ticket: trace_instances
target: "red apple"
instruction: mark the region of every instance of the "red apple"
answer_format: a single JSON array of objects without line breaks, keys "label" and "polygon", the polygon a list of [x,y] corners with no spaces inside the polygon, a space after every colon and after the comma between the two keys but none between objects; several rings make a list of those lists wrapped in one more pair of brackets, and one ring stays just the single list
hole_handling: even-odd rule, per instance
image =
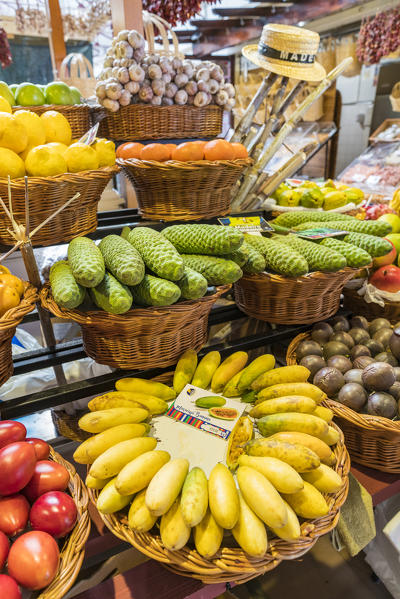
[{"label": "red apple", "polygon": [[36,463],[36,456],[34,448],[31,444],[24,442],[14,442],[0,449],[0,495],[9,495],[17,493],[28,484],[34,472]]},{"label": "red apple", "polygon": [[385,238],[392,246],[392,250],[383,256],[376,258],[373,259],[373,267],[376,268],[387,265],[392,264],[396,261],[397,252],[395,247],[393,243],[389,240]]},{"label": "red apple", "polygon": [[74,501],[71,496],[63,492],[55,491],[46,493],[38,498],[33,505],[30,512],[30,522],[33,530],[38,530],[49,533],[56,538],[63,537],[72,530],[76,522],[77,516],[77,509]]},{"label": "red apple", "polygon": [[4,533],[0,531],[0,571],[1,571],[6,561],[9,551],[10,546],[9,541],[7,537]]},{"label": "red apple", "polygon": [[41,495],[50,491],[62,491],[67,488],[69,481],[69,472],[64,466],[55,462],[48,460],[42,460],[37,462],[33,475],[24,489],[23,492],[30,502],[34,501]]},{"label": "red apple", "polygon": [[28,521],[30,506],[26,498],[21,494],[16,494],[3,497],[0,498],[0,530],[8,536],[11,537],[24,530]]},{"label": "red apple", "polygon": [[376,270],[368,281],[378,289],[389,292],[394,293],[400,291],[400,270],[397,266],[391,265],[386,265],[388,266],[383,266]]}]

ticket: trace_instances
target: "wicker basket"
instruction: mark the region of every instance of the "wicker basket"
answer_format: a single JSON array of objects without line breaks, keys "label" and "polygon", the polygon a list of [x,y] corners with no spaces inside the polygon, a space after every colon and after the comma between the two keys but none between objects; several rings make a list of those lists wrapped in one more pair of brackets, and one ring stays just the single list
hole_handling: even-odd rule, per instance
[{"label": "wicker basket", "polygon": [[279,324],[305,324],[317,322],[335,314],[339,308],[340,296],[344,284],[354,276],[355,269],[346,268],[334,273],[313,272],[307,275],[296,278],[288,278],[280,275],[264,273],[255,275],[244,275],[234,286],[235,301],[239,308],[248,315],[257,319]]},{"label": "wicker basket", "polygon": [[76,105],[53,105],[31,106],[17,106],[13,107],[13,113],[17,110],[28,110],[34,112],[40,116],[43,113],[47,111],[52,110],[59,112],[69,121],[72,132],[72,139],[80,138],[88,131],[91,126],[91,110],[89,106],[85,104],[78,104]]},{"label": "wicker basket", "polygon": [[172,306],[162,307],[136,308],[122,315],[115,315],[102,311],[93,311],[85,313],[78,310],[67,310],[58,306],[53,298],[48,284],[43,287],[40,295],[42,306],[58,317],[74,321],[81,325],[84,349],[89,356],[99,363],[122,369],[162,367],[175,364],[182,353],[189,348],[197,350],[203,346],[207,338],[208,316],[212,306],[221,295],[230,289],[230,285],[218,287],[215,293],[196,300],[182,301]]},{"label": "wicker basket", "polygon": [[142,216],[149,219],[170,221],[177,220],[193,220],[225,215],[229,213],[232,189],[245,167],[251,164],[251,159],[246,159],[223,161],[200,161],[186,162],[172,161],[162,162],[132,159],[126,160],[118,159],[117,162],[134,186],[139,207]]},{"label": "wicker basket", "polygon": [[25,315],[33,311],[38,296],[36,288],[27,283],[24,294],[19,305],[7,311],[0,319],[0,386],[4,384],[13,374],[12,346],[11,346],[16,327],[23,319]]},{"label": "wicker basket", "polygon": [[79,573],[84,557],[84,548],[90,532],[90,519],[88,510],[89,496],[86,488],[77,473],[74,467],[57,453],[51,450],[50,457],[52,460],[63,465],[68,471],[70,475],[70,480],[68,488],[77,508],[78,514],[77,522],[74,528],[65,540],[65,543],[60,552],[60,560],[58,572],[51,584],[40,593],[37,599],[61,599],[73,585]]},{"label": "wicker basket", "polygon": [[100,121],[98,133],[99,136],[121,141],[173,139],[215,137],[219,135],[222,129],[223,109],[215,105],[210,105],[203,107],[172,105],[174,106],[153,106],[145,104],[133,104],[120,108],[116,113],[110,113],[100,106],[93,109],[92,117],[94,123]]},{"label": "wicker basket", "polygon": [[[204,584],[209,584],[233,582],[243,583],[267,572],[278,566],[281,561],[297,559],[307,552],[315,543],[319,537],[329,532],[336,526],[339,516],[339,511],[347,496],[348,488],[348,474],[350,466],[350,460],[344,444],[343,435],[340,431],[340,439],[334,451],[337,460],[335,468],[343,480],[343,486],[338,493],[325,496],[330,509],[328,516],[311,521],[304,522],[301,527],[302,535],[298,540],[290,541],[274,538],[270,539],[267,553],[261,558],[252,558],[238,548],[231,536],[224,536],[223,542],[224,546],[213,559],[204,559],[194,548],[193,542],[178,551],[170,551],[163,547],[157,527],[146,533],[137,533],[128,527],[127,517],[126,513],[116,513],[108,515],[100,514],[101,518],[109,529],[119,538],[131,544],[137,549],[149,557],[160,562],[175,573],[201,580]],[[95,503],[99,492],[89,489],[91,500]]]},{"label": "wicker basket", "polygon": [[400,302],[394,302],[386,301],[383,307],[374,302],[369,303],[364,300],[364,298],[357,293],[357,289],[349,288],[343,288],[344,303],[344,307],[356,314],[361,314],[367,318],[367,320],[371,320],[382,317],[388,319],[393,325],[400,321]]},{"label": "wicker basket", "polygon": [[[400,420],[393,421],[383,417],[369,415],[356,412],[350,408],[332,400],[328,400],[327,403],[334,413],[337,422],[344,434],[346,446],[353,461],[374,469],[390,473],[400,473]],[[288,347],[286,359],[288,365],[296,364],[296,350],[299,343],[304,340],[309,338],[309,333],[302,333],[295,337]]]},{"label": "wicker basket", "polygon": [[[31,231],[70,199],[79,191],[80,196],[42,228],[32,239],[32,246],[46,246],[69,241],[75,237],[92,232],[97,229],[97,207],[101,194],[113,175],[119,171],[118,167],[103,167],[96,170],[85,171],[48,177],[28,177],[29,192],[30,226]],[[15,220],[20,224],[25,224],[25,202],[24,197],[25,191],[24,178],[11,180],[12,207]],[[8,231],[11,227],[2,207],[0,205],[0,243],[7,246],[14,245],[15,241]],[[6,179],[0,178],[0,197],[6,198],[8,183]]]}]

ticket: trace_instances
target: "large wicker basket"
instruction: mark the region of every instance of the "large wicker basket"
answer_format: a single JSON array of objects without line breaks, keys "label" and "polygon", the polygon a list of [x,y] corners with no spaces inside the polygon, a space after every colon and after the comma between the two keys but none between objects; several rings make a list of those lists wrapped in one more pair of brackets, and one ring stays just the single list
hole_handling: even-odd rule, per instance
[{"label": "large wicker basket", "polygon": [[[111,178],[120,169],[116,167],[104,167],[94,170],[63,174],[49,177],[28,177],[30,221],[30,227],[31,231],[70,199],[79,191],[80,196],[42,228],[32,239],[32,246],[46,246],[62,242],[67,242],[74,238],[94,231],[97,227],[97,205],[104,189]],[[23,178],[11,180],[12,207],[15,220],[20,224],[25,224],[25,187]],[[4,210],[0,205],[0,243],[7,246],[14,245],[15,241],[8,231],[12,226],[5,214]],[[0,197],[6,198],[8,182],[3,177],[0,181]]]},{"label": "large wicker basket", "polygon": [[232,189],[245,167],[251,163],[251,159],[246,159],[223,161],[198,161],[188,162],[172,161],[162,162],[133,159],[126,160],[118,159],[117,162],[134,186],[139,207],[142,216],[149,219],[170,221],[177,220],[193,220],[225,215],[229,213]]},{"label": "large wicker basket", "polygon": [[76,139],[81,137],[88,131],[91,126],[91,110],[89,106],[85,104],[78,104],[76,105],[53,105],[31,106],[17,106],[13,107],[13,113],[17,110],[28,110],[34,112],[40,116],[43,113],[52,110],[59,112],[69,121],[72,132],[72,139]]},{"label": "large wicker basket", "polygon": [[122,315],[114,315],[100,310],[88,312],[60,308],[53,299],[49,285],[43,287],[40,296],[43,307],[49,310],[55,316],[77,322],[82,328],[83,345],[86,353],[98,363],[122,369],[164,367],[175,364],[182,353],[188,349],[200,350],[207,338],[208,316],[212,306],[219,297],[229,289],[230,285],[218,287],[215,293],[196,300],[182,301],[174,305],[165,307],[135,308]]},{"label": "large wicker basket", "polygon": [[77,508],[78,514],[76,525],[66,539],[63,547],[60,552],[60,560],[58,572],[51,584],[40,593],[37,599],[61,599],[73,585],[78,575],[83,561],[85,544],[88,538],[90,531],[90,519],[88,510],[89,498],[87,490],[77,473],[74,467],[57,453],[51,450],[50,459],[63,465],[68,471],[70,475],[70,481],[68,487],[70,493],[75,502]]},{"label": "large wicker basket", "polygon": [[244,276],[234,285],[235,300],[240,310],[252,317],[273,323],[284,324],[302,324],[313,323],[331,316],[338,311],[341,292],[344,284],[354,276],[355,270],[350,268],[345,269],[332,273],[313,272],[304,276],[296,278],[290,278],[275,274],[264,273]]},{"label": "large wicker basket", "polygon": [[[348,488],[348,480],[347,476],[350,468],[350,460],[344,444],[343,435],[340,431],[340,439],[334,451],[337,460],[335,469],[342,478],[343,486],[338,493],[325,496],[330,509],[328,515],[319,519],[304,522],[301,527],[302,536],[294,541],[287,541],[276,538],[270,538],[267,553],[261,558],[252,558],[236,545],[232,536],[225,536],[223,540],[223,548],[211,559],[205,559],[196,551],[192,542],[179,551],[171,551],[164,548],[157,527],[146,533],[137,533],[128,527],[126,511],[108,515],[100,514],[107,527],[119,538],[131,544],[137,549],[149,557],[161,562],[169,569],[178,574],[195,578],[206,584],[224,583],[231,582],[243,583],[275,568],[284,560],[298,559],[314,545],[318,538],[332,530],[336,525],[339,518],[339,511],[347,496]],[[95,503],[98,492],[93,490],[89,490],[91,500]]]},{"label": "large wicker basket", "polygon": [[134,104],[121,108],[113,114],[100,107],[94,108],[92,113],[93,123],[100,121],[98,135],[104,137],[122,141],[173,139],[215,137],[219,135],[222,129],[223,109],[216,105],[210,105],[203,107],[172,105],[174,106],[155,106],[144,104]]},{"label": "large wicker basket", "polygon": [[383,307],[374,302],[369,303],[364,300],[364,298],[357,293],[357,289],[344,287],[343,291],[344,301],[344,307],[356,314],[361,314],[369,320],[382,317],[388,319],[393,324],[397,323],[400,319],[400,302],[385,301],[384,306]]},{"label": "large wicker basket", "polygon": [[12,339],[15,333],[16,327],[23,319],[25,315],[33,311],[38,296],[36,288],[27,283],[24,294],[19,305],[7,311],[0,319],[0,386],[4,384],[13,374],[12,346]]},{"label": "large wicker basket", "polygon": [[[400,420],[394,421],[382,417],[359,413],[340,403],[332,400],[328,400],[329,407],[333,410],[337,422],[344,434],[346,446],[353,461],[377,470],[396,474],[400,473]],[[288,348],[286,359],[288,365],[296,364],[296,350],[299,343],[304,340],[309,338],[309,333],[302,333],[294,338]]]}]

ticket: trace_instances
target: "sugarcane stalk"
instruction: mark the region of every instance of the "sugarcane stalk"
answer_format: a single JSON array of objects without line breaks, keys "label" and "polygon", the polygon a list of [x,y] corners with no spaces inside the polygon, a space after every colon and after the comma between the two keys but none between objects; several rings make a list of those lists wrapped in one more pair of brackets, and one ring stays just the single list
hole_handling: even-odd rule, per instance
[{"label": "sugarcane stalk", "polygon": [[236,204],[240,205],[248,193],[252,192],[260,174],[265,168],[282,144],[289,133],[291,132],[298,121],[316,99],[324,93],[338,76],[349,67],[353,60],[351,57],[347,57],[329,73],[325,79],[313,90],[297,108],[286,123],[282,127],[272,142],[266,149],[255,164],[249,169],[244,178],[235,201]]},{"label": "sugarcane stalk", "polygon": [[299,81],[291,90],[283,101],[280,108],[278,112],[279,120],[280,121],[276,122],[273,128],[272,132],[273,134],[278,127],[281,119],[288,108],[295,100],[303,90],[306,85],[307,85],[305,81]]},{"label": "sugarcane stalk", "polygon": [[229,141],[234,142],[241,142],[246,135],[261,104],[274,83],[277,79],[278,75],[268,73],[261,83],[258,89],[241,118]]},{"label": "sugarcane stalk", "polygon": [[259,130],[255,127],[251,127],[244,141],[243,140],[243,144],[246,148],[248,150],[259,133]]},{"label": "sugarcane stalk", "polygon": [[302,149],[289,158],[290,159],[272,175],[263,181],[261,183],[258,188],[258,192],[264,199],[270,196],[275,190],[286,178],[290,177],[298,171],[305,162],[307,155]]}]

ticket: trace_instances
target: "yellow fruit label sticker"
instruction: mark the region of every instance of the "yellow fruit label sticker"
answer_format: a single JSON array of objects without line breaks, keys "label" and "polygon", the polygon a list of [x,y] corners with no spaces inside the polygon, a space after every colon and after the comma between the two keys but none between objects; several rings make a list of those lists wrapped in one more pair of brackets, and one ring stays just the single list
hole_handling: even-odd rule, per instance
[{"label": "yellow fruit label sticker", "polygon": [[265,219],[261,216],[248,216],[232,217],[230,216],[228,217],[219,218],[218,220],[222,225],[234,227],[239,229],[240,231],[250,233],[268,231],[272,231],[273,229]]}]

